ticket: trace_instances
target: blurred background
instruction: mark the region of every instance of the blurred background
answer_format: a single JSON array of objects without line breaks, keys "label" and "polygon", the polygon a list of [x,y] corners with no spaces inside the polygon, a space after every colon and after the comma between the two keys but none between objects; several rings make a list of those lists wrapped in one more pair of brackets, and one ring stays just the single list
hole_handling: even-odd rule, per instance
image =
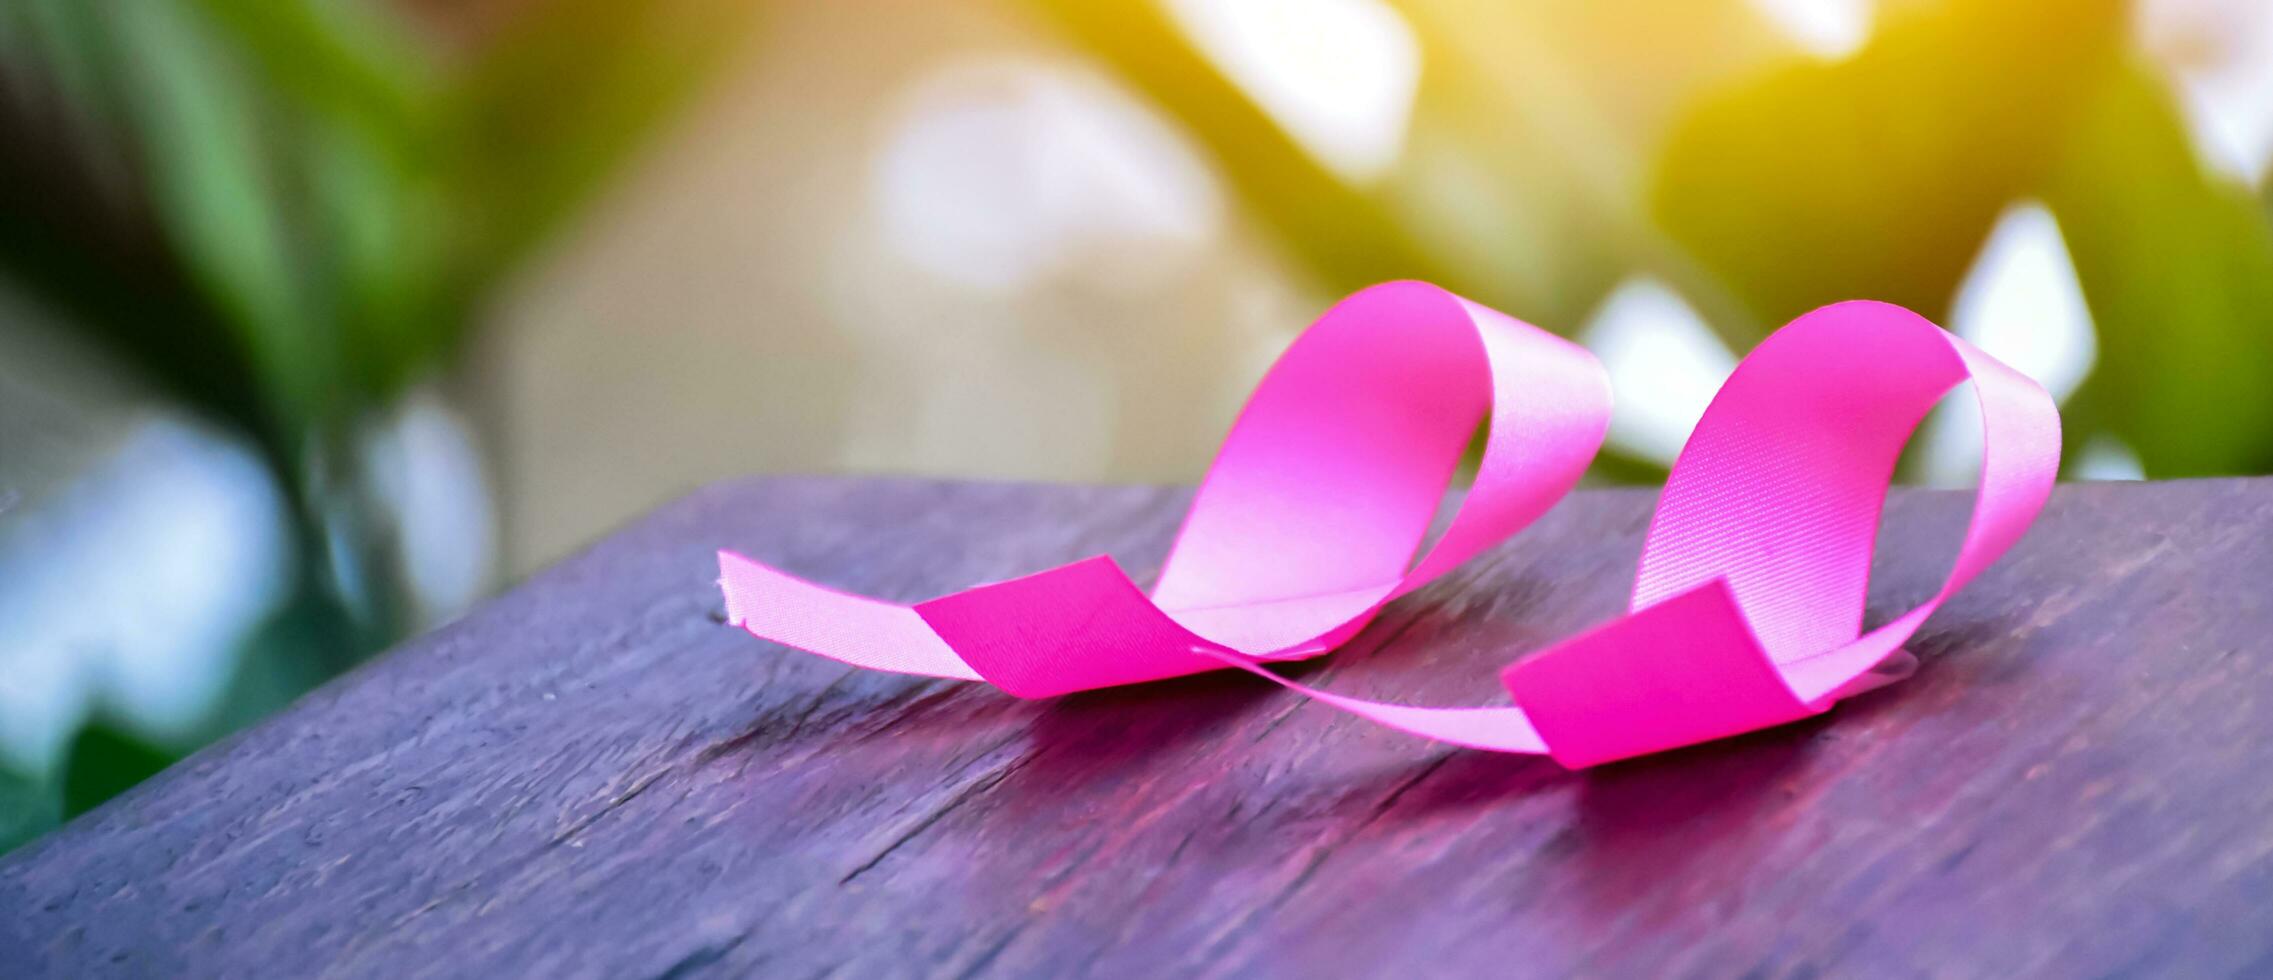
[{"label": "blurred background", "polygon": [[[659,503],[723,475],[775,471],[895,472],[1047,480],[1194,481],[1260,369],[1333,297],[1379,279],[1423,277],[1588,344],[1613,368],[1620,404],[1598,482],[1655,480],[1737,355],[1787,318],[1827,301],[1870,296],[1917,308],[2035,376],[2065,402],[2071,479],[2173,477],[2273,470],[2273,6],[2247,0],[742,0],[13,0],[0,7],[0,851],[31,837]],[[1976,437],[1955,406],[1928,422],[1904,468],[1919,483],[1970,481]]]}]

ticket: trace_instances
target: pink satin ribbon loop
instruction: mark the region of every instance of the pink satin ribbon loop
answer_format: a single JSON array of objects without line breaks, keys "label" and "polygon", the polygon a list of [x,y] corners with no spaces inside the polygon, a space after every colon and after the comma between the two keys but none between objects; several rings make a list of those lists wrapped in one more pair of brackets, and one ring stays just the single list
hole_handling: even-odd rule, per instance
[{"label": "pink satin ribbon loop", "polygon": [[[1599,447],[1608,417],[1609,389],[1598,363],[1581,347],[1424,283],[1394,282],[1363,290],[1333,307],[1281,356],[1252,395],[1199,489],[1150,598],[1111,559],[1101,557],[907,606],[847,596],[726,551],[719,555],[728,619],[757,635],[858,666],[932,676],[982,678],[1019,697],[1040,697],[1219,669],[1221,662],[1194,649],[1268,660],[1313,656],[1348,640],[1386,603],[1523,528],[1574,486]],[[1490,419],[1478,475],[1446,530],[1416,565],[1414,560],[1477,425]]]},{"label": "pink satin ribbon loop", "polygon": [[[720,555],[729,618],[757,635],[867,668],[987,680],[1020,697],[1039,697],[1235,666],[1392,728],[1471,748],[1550,755],[1573,769],[1789,722],[1906,675],[1914,662],[1900,648],[1937,606],[2018,540],[2047,498],[2059,461],[2059,420],[2051,399],[2033,382],[1913,313],[1885,304],[1853,301],[1809,312],[1763,342],[1728,379],[1675,464],[1641,552],[1631,614],[1513,664],[1503,675],[1513,707],[1431,708],[1373,702],[1321,691],[1275,676],[1262,663],[1314,655],[1350,639],[1388,602],[1523,528],[1574,484],[1599,445],[1608,417],[1608,392],[1598,365],[1579,347],[1422,283],[1392,283],[1359,293],[1328,312],[1274,366],[1227,437],[1149,598],[1108,558],[1095,558],[907,607],[833,592],[729,552]],[[1927,602],[1866,634],[1862,630],[1870,564],[1883,500],[1903,444],[1940,397],[1968,379],[1982,410],[1985,449],[1974,513],[1948,581]],[[1413,562],[1477,419],[1491,419],[1477,479],[1442,538]]]}]

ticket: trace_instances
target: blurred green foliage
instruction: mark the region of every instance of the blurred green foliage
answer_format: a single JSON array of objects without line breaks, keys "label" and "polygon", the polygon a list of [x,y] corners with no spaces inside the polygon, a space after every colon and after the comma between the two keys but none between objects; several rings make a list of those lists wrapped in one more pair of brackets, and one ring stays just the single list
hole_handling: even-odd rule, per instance
[{"label": "blurred green foliage", "polygon": [[[443,370],[488,293],[588,199],[740,43],[759,5],[741,0],[529,0],[478,44],[451,45],[424,35],[395,8],[346,0],[13,0],[0,10],[0,283],[30,296],[176,397],[260,444],[297,510],[306,580],[246,656],[247,669],[213,727],[218,734],[396,639],[407,626],[395,555],[359,469],[357,432],[409,384]],[[60,788],[0,773],[0,848],[53,820],[58,791],[74,813],[162,766],[170,754],[98,725],[73,750]]]},{"label": "blurred green foliage", "polygon": [[1702,100],[1667,141],[1652,189],[1654,209],[1667,229],[1761,316],[1750,322],[1718,324],[1739,351],[1774,324],[1820,304],[1857,296],[1887,299],[1942,317],[1994,219],[2015,199],[2043,200],[2059,222],[2100,337],[2096,370],[2065,412],[2071,444],[2104,432],[2123,438],[2155,477],[2258,471],[2273,467],[2273,261],[2264,214],[2246,190],[2208,176],[2195,159],[2172,98],[2127,44],[2128,8],[2112,0],[1954,3],[1906,11],[1882,26],[1859,54],[1839,63],[1796,65]]},{"label": "blurred green foliage", "polygon": [[[1898,302],[1945,322],[1959,285],[2001,212],[2023,199],[2043,202],[2059,221],[2099,334],[2098,364],[2066,410],[2071,445],[2105,434],[2121,438],[2155,477],[2267,471],[2273,461],[2273,258],[2265,207],[2244,188],[2207,173],[2194,155],[2171,93],[2134,45],[2134,10],[2119,0],[1887,0],[1865,47],[1833,62],[1781,48],[1747,3],[1610,0],[1586,4],[1508,4],[1469,0],[1407,0],[1398,4],[1424,52],[1417,103],[1400,169],[1374,182],[1352,186],[1310,159],[1195,48],[1160,5],[1028,0],[1029,6],[1175,116],[1218,161],[1252,214],[1330,293],[1398,274],[1425,277],[1546,326],[1573,329],[1624,275],[1651,274],[1678,292],[1739,352],[1794,315],[1827,302],[1864,296]],[[1612,458],[1615,473],[1643,476],[1650,468]]]},{"label": "blurred green foliage", "polygon": [[1545,324],[1574,324],[1625,274],[1638,268],[1680,285],[1700,307],[1738,316],[1724,291],[1657,231],[1638,192],[1649,135],[1681,96],[1764,55],[1772,36],[1735,0],[1676,3],[1512,4],[1417,0],[1399,5],[1418,36],[1423,66],[1402,160],[1394,171],[1364,185],[1344,181],[1308,154],[1192,43],[1160,3],[1094,4],[1071,0],[1028,0],[1028,6],[1177,118],[1213,157],[1242,202],[1331,294],[1396,277],[1424,278]]},{"label": "blurred green foliage", "polygon": [[[298,465],[411,380],[434,370],[459,341],[482,294],[573,211],[735,44],[755,4],[690,0],[635,4],[566,0],[531,4],[496,37],[455,52],[414,36],[389,10],[359,3],[258,0],[21,0],[0,11],[0,34],[23,116],[10,128],[36,135],[7,149],[9,225],[0,272],[53,300],[192,399],[258,434],[299,483]],[[154,295],[130,310],[99,297],[127,278]],[[44,254],[59,246],[79,246],[69,269]]]},{"label": "blurred green foliage", "polygon": [[2150,477],[2273,472],[2273,247],[2273,231],[2261,206],[2243,189],[2203,175],[2167,96],[2136,64],[2127,60],[2108,66],[2093,82],[2083,114],[2064,138],[2064,154],[2046,174],[2043,195],[2062,223],[2087,301],[2099,327],[2099,365],[2065,408],[2071,435],[2104,432],[2120,437],[2139,454]]},{"label": "blurred green foliage", "polygon": [[47,831],[62,819],[62,800],[59,791],[6,769],[0,769],[0,854]]}]

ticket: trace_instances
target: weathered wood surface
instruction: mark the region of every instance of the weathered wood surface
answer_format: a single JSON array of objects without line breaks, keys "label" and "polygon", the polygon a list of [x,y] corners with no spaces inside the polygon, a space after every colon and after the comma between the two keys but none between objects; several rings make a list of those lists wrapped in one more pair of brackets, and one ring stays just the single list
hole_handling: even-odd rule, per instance
[{"label": "weathered wood surface", "polygon": [[[1927,625],[1919,677],[1798,726],[1574,775],[1544,761],[1448,750],[1361,723],[1231,672],[1036,704],[970,685],[859,673],[720,626],[711,549],[728,545],[843,586],[908,600],[1106,550],[1140,570],[1157,561],[1186,500],[1183,490],[779,479],[718,486],[671,506],[448,627],[363,668],[0,863],[0,976],[999,975],[1381,975],[1421,966],[1433,974],[2253,974],[2273,967],[2273,479],[2063,487],[2030,538]],[[1483,703],[1504,660],[1618,612],[1651,499],[1647,491],[1587,491],[1505,546],[1395,606],[1350,647],[1305,673],[1338,691],[1423,702]],[[1902,492],[1889,509],[1875,611],[1904,609],[1939,582],[1969,502],[1963,494]]]}]

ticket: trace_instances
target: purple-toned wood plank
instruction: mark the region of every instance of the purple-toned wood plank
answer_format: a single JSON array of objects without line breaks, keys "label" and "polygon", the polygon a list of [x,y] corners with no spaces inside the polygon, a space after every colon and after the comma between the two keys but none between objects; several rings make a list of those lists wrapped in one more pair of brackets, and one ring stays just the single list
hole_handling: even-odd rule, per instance
[{"label": "purple-toned wood plank", "polygon": [[[393,652],[0,863],[0,976],[132,975],[1142,975],[1619,974],[1885,974],[2266,973],[2273,963],[2273,479],[2062,487],[2034,533],[1927,626],[1919,677],[1788,728],[1575,775],[1539,760],[1454,751],[1380,730],[1231,672],[1033,703],[979,687],[853,672],[719,626],[711,550],[727,545],[844,587],[910,600],[1104,550],[1139,570],[1157,563],[1187,499],[1183,490],[787,478],[719,485],[671,506],[442,630]],[[1444,704],[1498,699],[1493,672],[1509,658],[1618,612],[1652,497],[1645,491],[1586,491],[1512,542],[1404,601],[1307,679],[1353,694]],[[1906,609],[1943,575],[1970,501],[1961,493],[1897,492],[1887,517],[1875,611]]]}]

